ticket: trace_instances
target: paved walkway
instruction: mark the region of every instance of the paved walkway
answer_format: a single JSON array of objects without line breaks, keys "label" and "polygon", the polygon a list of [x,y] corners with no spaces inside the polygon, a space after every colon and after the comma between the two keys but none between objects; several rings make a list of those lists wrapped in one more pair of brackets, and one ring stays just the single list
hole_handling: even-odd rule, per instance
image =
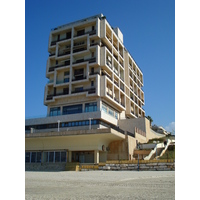
[{"label": "paved walkway", "polygon": [[175,199],[175,171],[139,171],[141,172],[133,171],[85,171],[83,172],[25,172],[25,196],[27,200],[32,199],[42,200],[49,199],[60,199],[83,200],[85,199],[90,200],[103,199],[101,200],[110,199],[132,199],[136,200],[147,199],[159,199],[166,200]]}]

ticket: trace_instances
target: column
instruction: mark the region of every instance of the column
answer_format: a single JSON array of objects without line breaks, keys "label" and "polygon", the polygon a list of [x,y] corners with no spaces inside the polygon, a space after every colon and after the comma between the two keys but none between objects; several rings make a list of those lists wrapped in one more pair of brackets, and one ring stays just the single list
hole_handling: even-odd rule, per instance
[{"label": "column", "polygon": [[68,155],[67,160],[68,162],[72,162],[72,152],[70,151],[68,151]]},{"label": "column", "polygon": [[99,150],[94,150],[94,163],[97,164],[99,163]]}]

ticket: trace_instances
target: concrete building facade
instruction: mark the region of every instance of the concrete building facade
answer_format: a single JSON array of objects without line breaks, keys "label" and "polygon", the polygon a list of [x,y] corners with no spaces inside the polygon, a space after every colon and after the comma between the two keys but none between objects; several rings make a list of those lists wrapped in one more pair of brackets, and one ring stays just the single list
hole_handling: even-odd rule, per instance
[{"label": "concrete building facade", "polygon": [[48,47],[49,56],[47,60],[46,69],[46,76],[49,80],[45,87],[44,98],[44,103],[47,107],[47,117],[41,118],[27,119],[25,123],[25,159],[26,163],[40,163],[44,162],[48,163],[69,162],[94,163],[105,162],[106,160],[127,159],[132,159],[133,152],[137,142],[143,143],[154,137],[162,137],[150,129],[149,121],[145,117],[144,105],[143,76],[142,72],[128,51],[124,46],[123,41],[123,35],[119,28],[113,28],[108,22],[105,15],[101,14],[57,27],[51,30],[49,38]]}]

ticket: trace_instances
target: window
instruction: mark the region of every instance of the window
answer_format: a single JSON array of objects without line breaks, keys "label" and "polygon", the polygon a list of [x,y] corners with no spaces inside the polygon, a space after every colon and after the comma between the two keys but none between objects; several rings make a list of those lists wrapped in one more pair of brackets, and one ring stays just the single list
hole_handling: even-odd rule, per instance
[{"label": "window", "polygon": [[60,152],[55,152],[55,162],[60,162]]},{"label": "window", "polygon": [[94,74],[94,67],[92,67],[91,70],[91,74]]},{"label": "window", "polygon": [[37,157],[36,161],[37,163],[41,163],[41,152],[37,152]]},{"label": "window", "polygon": [[117,119],[118,119],[118,115],[119,113],[113,108],[109,106],[104,103],[102,103],[102,111],[103,111],[116,118]]},{"label": "window", "polygon": [[83,30],[81,30],[77,31],[77,36],[83,35],[85,32],[84,28]]},{"label": "window", "polygon": [[60,115],[60,107],[56,107],[54,108],[50,108],[50,114],[48,115],[52,116],[56,116]]},{"label": "window", "polygon": [[76,89],[75,87],[75,92],[82,92],[83,91],[83,87],[77,87]]},{"label": "window", "polygon": [[93,125],[97,124],[97,120],[92,120],[91,123]]},{"label": "window", "polygon": [[36,152],[32,152],[31,159],[32,164],[34,162],[36,162]]},{"label": "window", "polygon": [[70,114],[82,113],[82,104],[77,105],[69,106],[64,106],[63,109],[63,115]]},{"label": "window", "polygon": [[93,112],[97,111],[97,103],[95,102],[91,103],[86,103],[85,106],[85,112]]},{"label": "window", "polygon": [[102,106],[102,110],[107,113],[107,108],[103,103]]},{"label": "window", "polygon": [[25,162],[28,163],[30,162],[30,152],[26,152],[25,155]]},{"label": "window", "polygon": [[109,112],[107,113],[111,115],[114,116],[114,114],[113,109],[112,111],[109,107]]},{"label": "window", "polygon": [[67,32],[66,35],[66,39],[72,38],[71,37],[71,32]]},{"label": "window", "polygon": [[94,81],[92,79],[91,83],[91,87],[95,86],[94,85]]},{"label": "window", "polygon": [[69,71],[65,71],[64,74],[64,76],[68,76],[69,75]]},{"label": "window", "polygon": [[61,152],[61,162],[66,162],[66,152]]},{"label": "window", "polygon": [[63,94],[69,94],[69,88],[63,88]]},{"label": "window", "polygon": [[54,160],[54,152],[49,152],[49,162],[53,162]]},{"label": "window", "polygon": [[94,57],[94,52],[92,52],[92,57]]}]

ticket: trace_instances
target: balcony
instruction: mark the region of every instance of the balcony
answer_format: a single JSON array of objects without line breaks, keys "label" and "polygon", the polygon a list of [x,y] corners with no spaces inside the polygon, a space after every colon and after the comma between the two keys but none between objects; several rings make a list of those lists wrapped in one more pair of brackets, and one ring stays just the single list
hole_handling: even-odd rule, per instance
[{"label": "balcony", "polygon": [[76,77],[71,80],[73,81],[77,81],[86,79],[86,76],[76,76]]},{"label": "balcony", "polygon": [[65,91],[67,92],[57,93],[59,94],[47,95],[46,101],[47,100],[52,100],[53,98],[53,97],[57,96],[68,95],[69,93],[69,91]]},{"label": "balcony", "polygon": [[68,83],[70,79],[68,78],[64,78],[65,79],[60,81],[58,80],[57,79],[56,84],[59,84]]},{"label": "balcony", "polygon": [[89,75],[96,75],[96,74],[100,75],[100,73],[98,72],[90,72]]},{"label": "balcony", "polygon": [[77,93],[88,92],[88,94],[91,94],[96,92],[96,88],[91,88],[87,89],[89,88],[85,89],[81,88],[83,89],[78,89],[71,92],[73,94]]},{"label": "balcony", "polygon": [[99,45],[100,47],[100,42],[93,42],[95,43],[91,43],[90,46],[90,47],[93,46]]},{"label": "balcony", "polygon": [[108,92],[107,91],[107,95],[112,98],[113,98],[111,94]]},{"label": "balcony", "polygon": [[64,50],[60,52],[58,52],[58,57],[61,56],[65,55],[69,55],[71,53],[70,50]]},{"label": "balcony", "polygon": [[49,57],[55,56],[55,53],[51,53],[50,52]]},{"label": "balcony", "polygon": [[112,81],[112,79],[104,70],[101,74],[103,77],[105,75],[107,77]]},{"label": "balcony", "polygon": [[83,42],[78,42],[80,43],[75,43],[73,49],[73,53],[76,53],[82,51],[87,50],[87,43]]},{"label": "balcony", "polygon": [[91,36],[91,35],[95,35],[96,34],[96,30],[92,30],[87,32],[84,31],[86,30],[83,30],[79,32],[77,30],[77,34],[73,36],[76,37],[77,37],[88,34]]},{"label": "balcony", "polygon": [[123,102],[119,103],[124,107],[125,107],[125,104]]},{"label": "balcony", "polygon": [[114,79],[114,84],[118,86],[119,88],[119,85],[117,81],[115,80]]},{"label": "balcony", "polygon": [[115,98],[113,99],[118,103],[119,103],[119,99]]},{"label": "balcony", "polygon": [[70,35],[65,37],[66,38],[58,39],[56,40],[51,42],[51,46],[55,45],[57,42],[62,41],[69,39],[71,39],[71,33]]},{"label": "balcony", "polygon": [[65,64],[61,64],[49,67],[49,72],[51,72],[55,70],[53,69],[59,68],[65,66],[70,65],[70,60],[68,60],[63,63]]},{"label": "balcony", "polygon": [[87,62],[91,63],[96,62],[96,57],[93,57],[91,58],[86,59],[82,58],[84,59],[79,59],[73,62],[73,64],[82,63],[83,62]]}]

